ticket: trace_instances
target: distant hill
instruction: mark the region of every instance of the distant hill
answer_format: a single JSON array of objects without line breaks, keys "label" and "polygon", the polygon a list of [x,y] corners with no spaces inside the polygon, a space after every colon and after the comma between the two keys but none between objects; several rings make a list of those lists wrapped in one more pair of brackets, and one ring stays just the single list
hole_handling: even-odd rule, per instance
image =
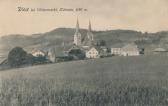
[{"label": "distant hill", "polygon": [[[68,45],[73,42],[73,36],[75,32],[75,29],[71,28],[58,28],[51,31],[44,33],[29,35],[29,36],[17,34],[13,35],[4,36],[0,38],[0,46],[1,44],[0,50],[4,52],[4,51],[8,51],[12,48],[18,46],[22,47],[28,50],[30,50],[34,48],[45,49],[47,49],[54,46],[61,46],[61,45],[64,41],[66,45]],[[108,30],[106,31],[93,31],[95,39],[96,40],[104,40],[106,41],[108,46],[110,46],[116,43],[130,43],[134,42],[137,43],[137,44],[145,47],[151,45],[160,45],[160,44],[165,46],[168,47],[168,31],[163,31],[155,33],[144,33],[136,31],[130,30]],[[87,30],[85,29],[80,29],[82,36],[86,36]]]}]

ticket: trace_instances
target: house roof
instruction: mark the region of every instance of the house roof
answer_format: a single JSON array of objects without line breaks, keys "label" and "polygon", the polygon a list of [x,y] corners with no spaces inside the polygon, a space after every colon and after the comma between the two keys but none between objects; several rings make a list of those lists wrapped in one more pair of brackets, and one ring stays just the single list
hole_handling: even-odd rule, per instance
[{"label": "house roof", "polygon": [[99,53],[100,54],[104,54],[105,52],[103,49],[97,46],[92,46],[86,51],[92,50],[90,49],[95,48]]},{"label": "house roof", "polygon": [[128,44],[124,46],[123,49],[125,50],[129,50],[134,51],[139,50],[138,46],[135,44]]},{"label": "house roof", "polygon": [[47,52],[43,50],[40,50],[36,49],[31,51],[32,54],[38,52],[42,52],[40,53],[46,54]]},{"label": "house roof", "polygon": [[154,52],[167,52],[167,50],[163,48],[158,48],[154,49]]}]

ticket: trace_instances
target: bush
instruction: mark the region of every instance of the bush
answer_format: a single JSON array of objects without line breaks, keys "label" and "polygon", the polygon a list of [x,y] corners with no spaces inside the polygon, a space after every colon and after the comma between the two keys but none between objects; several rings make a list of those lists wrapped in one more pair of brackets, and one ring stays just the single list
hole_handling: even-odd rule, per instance
[{"label": "bush", "polygon": [[20,47],[16,47],[14,48],[9,52],[8,57],[8,64],[12,67],[16,67],[20,66],[24,64],[26,64],[27,52],[26,52]]},{"label": "bush", "polygon": [[49,62],[46,57],[47,56],[43,56],[35,57],[31,54],[29,54],[20,47],[16,47],[14,48],[9,52],[7,62],[8,62],[7,64],[11,67],[19,67],[24,65],[28,65],[41,64],[47,63]]}]

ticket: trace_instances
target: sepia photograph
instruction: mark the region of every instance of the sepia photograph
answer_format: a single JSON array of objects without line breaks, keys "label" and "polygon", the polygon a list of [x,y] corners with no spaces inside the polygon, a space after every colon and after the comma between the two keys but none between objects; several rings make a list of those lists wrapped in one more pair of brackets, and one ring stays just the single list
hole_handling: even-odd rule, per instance
[{"label": "sepia photograph", "polygon": [[168,106],[168,0],[0,0],[0,106]]}]

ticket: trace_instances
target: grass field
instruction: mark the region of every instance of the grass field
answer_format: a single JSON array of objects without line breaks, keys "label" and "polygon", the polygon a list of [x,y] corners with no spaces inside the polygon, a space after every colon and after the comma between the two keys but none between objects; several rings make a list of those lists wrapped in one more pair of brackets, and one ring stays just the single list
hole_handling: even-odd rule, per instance
[{"label": "grass field", "polygon": [[164,106],[168,105],[168,57],[160,56],[141,56],[137,57],[116,57],[100,59],[68,62],[30,67],[10,70],[0,72],[2,80],[1,81],[2,84],[0,96],[0,106]]}]

